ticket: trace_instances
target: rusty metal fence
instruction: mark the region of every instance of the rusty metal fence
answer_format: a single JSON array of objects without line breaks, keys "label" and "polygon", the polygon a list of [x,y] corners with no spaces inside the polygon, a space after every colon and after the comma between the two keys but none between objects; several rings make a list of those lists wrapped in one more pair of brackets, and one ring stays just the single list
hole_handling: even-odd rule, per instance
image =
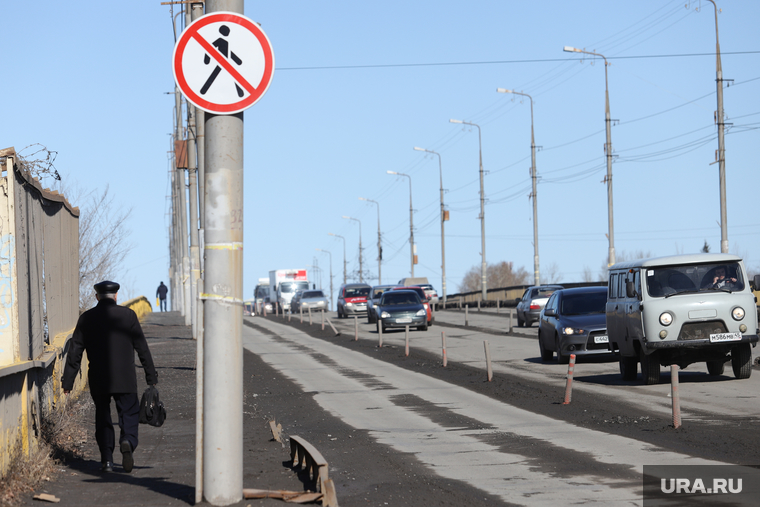
[{"label": "rusty metal fence", "polygon": [[[54,406],[59,393],[66,340],[75,326],[78,316],[78,248],[79,210],[71,205],[62,194],[42,188],[39,181],[20,168],[14,148],[0,150],[0,316],[0,476],[5,471],[15,452],[28,452],[40,431],[40,417]],[[85,383],[83,378],[76,383],[80,390]]]}]

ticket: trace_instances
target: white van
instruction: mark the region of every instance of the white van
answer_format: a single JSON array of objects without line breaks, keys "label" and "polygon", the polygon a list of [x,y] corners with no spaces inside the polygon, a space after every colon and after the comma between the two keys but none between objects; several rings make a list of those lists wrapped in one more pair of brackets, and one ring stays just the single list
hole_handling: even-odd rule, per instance
[{"label": "white van", "polygon": [[[658,383],[660,379],[660,367],[676,364],[682,369],[695,362],[706,362],[709,375],[722,375],[726,361],[731,361],[733,372],[737,379],[749,379],[752,369],[752,347],[756,346],[759,335],[756,304],[742,259],[738,256],[726,254],[692,254],[646,259],[617,263],[610,268],[606,312],[607,331],[610,341],[620,352],[620,370],[623,380],[635,380],[637,375],[637,363],[641,363],[642,380],[649,385]],[[760,287],[760,274],[754,278],[754,288]]]}]

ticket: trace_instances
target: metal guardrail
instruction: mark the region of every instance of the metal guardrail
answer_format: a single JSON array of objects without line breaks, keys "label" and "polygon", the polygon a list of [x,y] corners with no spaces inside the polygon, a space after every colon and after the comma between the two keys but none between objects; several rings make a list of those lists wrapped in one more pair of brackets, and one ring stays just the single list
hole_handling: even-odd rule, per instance
[{"label": "metal guardrail", "polygon": [[328,478],[328,463],[317,449],[303,438],[291,434],[290,439],[292,466],[299,469],[306,468],[310,479],[316,482],[316,490],[323,494],[322,501],[323,506],[337,507],[338,505],[333,481]]}]

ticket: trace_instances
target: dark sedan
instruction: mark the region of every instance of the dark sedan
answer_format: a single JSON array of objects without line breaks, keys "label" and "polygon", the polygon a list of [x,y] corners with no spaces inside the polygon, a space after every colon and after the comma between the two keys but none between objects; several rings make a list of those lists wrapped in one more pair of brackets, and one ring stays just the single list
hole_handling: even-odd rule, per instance
[{"label": "dark sedan", "polygon": [[428,329],[427,318],[427,311],[416,291],[410,290],[389,290],[383,294],[375,310],[379,316],[377,323],[377,330],[380,331],[380,327],[384,331],[388,328],[404,328],[405,326],[414,327],[416,326],[418,330],[424,331]]},{"label": "dark sedan", "polygon": [[375,308],[378,304],[384,292],[398,286],[396,285],[377,285],[372,288],[371,295],[367,300],[367,310],[368,324],[377,323],[377,315],[375,311]]},{"label": "dark sedan", "polygon": [[617,352],[611,349],[607,333],[605,312],[607,293],[607,287],[585,287],[578,288],[558,290],[551,295],[540,315],[538,339],[542,361],[550,361],[556,351],[558,363],[567,364],[570,355],[611,354]]}]

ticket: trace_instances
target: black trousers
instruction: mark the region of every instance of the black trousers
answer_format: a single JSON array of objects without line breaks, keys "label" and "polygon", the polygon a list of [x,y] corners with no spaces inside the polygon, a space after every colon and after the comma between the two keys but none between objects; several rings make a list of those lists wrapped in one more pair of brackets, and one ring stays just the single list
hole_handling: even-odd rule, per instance
[{"label": "black trousers", "polygon": [[133,450],[137,448],[138,442],[139,410],[139,401],[137,393],[110,393],[106,394],[91,394],[96,408],[96,438],[101,454],[101,462],[109,461],[113,463],[113,453],[115,445],[115,436],[114,427],[111,416],[111,398],[113,397],[116,406],[120,431],[119,443],[125,440],[129,441]]}]

